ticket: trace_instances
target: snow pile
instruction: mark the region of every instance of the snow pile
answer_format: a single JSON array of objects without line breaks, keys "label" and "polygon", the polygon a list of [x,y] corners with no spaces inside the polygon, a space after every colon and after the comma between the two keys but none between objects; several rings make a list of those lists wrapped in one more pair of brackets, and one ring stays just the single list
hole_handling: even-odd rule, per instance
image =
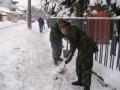
[{"label": "snow pile", "polygon": [[117,88],[117,90],[120,90],[120,85],[118,84],[120,80],[119,78],[120,76],[120,71],[113,70],[109,68],[107,68],[103,65],[99,64],[98,62],[94,62],[94,68],[93,69],[96,73],[97,71],[97,74],[103,77],[106,83],[115,88]]}]

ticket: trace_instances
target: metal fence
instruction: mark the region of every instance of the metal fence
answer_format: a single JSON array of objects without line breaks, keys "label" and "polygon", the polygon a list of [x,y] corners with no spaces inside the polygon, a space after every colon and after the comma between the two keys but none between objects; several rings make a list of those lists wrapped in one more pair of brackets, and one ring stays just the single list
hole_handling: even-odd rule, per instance
[{"label": "metal fence", "polygon": [[[95,53],[94,57],[96,61],[97,61],[101,64],[102,64],[107,67],[114,69],[116,69],[120,71],[120,35],[118,35],[118,29],[116,25],[116,21],[119,20],[120,20],[119,18],[114,18],[98,17],[76,17],[78,18],[74,17],[76,18],[61,18],[64,19],[67,21],[68,21],[72,24],[77,26],[78,28],[82,28],[83,32],[84,31],[97,42],[99,48],[99,52]],[[48,27],[52,27],[56,22],[59,18],[55,17],[56,18],[50,18],[47,20],[48,24]]]}]

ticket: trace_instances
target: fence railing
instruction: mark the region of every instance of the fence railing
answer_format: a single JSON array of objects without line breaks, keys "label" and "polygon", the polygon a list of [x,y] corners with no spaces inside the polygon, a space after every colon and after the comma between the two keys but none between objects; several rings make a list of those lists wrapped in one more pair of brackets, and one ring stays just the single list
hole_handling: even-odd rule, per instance
[{"label": "fence railing", "polygon": [[[97,61],[101,64],[102,64],[107,67],[114,69],[116,69],[120,71],[120,35],[118,35],[118,29],[116,23],[117,25],[116,21],[119,20],[120,20],[120,17],[112,17],[114,18],[106,17],[75,17],[69,18],[71,17],[65,17],[67,18],[63,18],[61,19],[66,19],[65,20],[70,22],[71,24],[75,25],[79,28],[82,28],[83,31],[87,32],[88,35],[94,39],[97,43],[99,48],[99,52],[95,53],[94,57],[96,61]],[[52,17],[54,18],[50,18],[46,21],[48,22],[48,27],[52,27],[56,22],[56,20],[60,19],[59,17]]]}]

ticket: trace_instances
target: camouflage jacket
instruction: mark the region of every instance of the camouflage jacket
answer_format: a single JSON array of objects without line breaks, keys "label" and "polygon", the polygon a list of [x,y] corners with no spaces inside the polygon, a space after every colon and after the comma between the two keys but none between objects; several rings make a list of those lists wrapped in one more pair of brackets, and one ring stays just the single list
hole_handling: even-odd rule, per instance
[{"label": "camouflage jacket", "polygon": [[78,51],[80,50],[82,52],[88,51],[92,53],[99,51],[98,50],[97,44],[95,43],[93,39],[89,37],[86,33],[79,29],[75,26],[73,25],[69,25],[68,28],[68,34],[66,36],[70,42],[70,50],[73,54],[75,51],[77,47]]},{"label": "camouflage jacket", "polygon": [[58,42],[62,40],[62,33],[60,32],[58,24],[56,23],[52,28],[51,26],[50,37],[50,41],[53,42],[59,41]]}]

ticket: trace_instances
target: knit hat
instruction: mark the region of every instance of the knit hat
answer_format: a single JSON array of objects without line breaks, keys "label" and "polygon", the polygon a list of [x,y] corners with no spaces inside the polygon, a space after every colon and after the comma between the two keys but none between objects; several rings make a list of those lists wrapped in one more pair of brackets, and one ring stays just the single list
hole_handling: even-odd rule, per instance
[{"label": "knit hat", "polygon": [[63,19],[59,19],[57,22],[59,26],[63,27],[68,25],[70,23],[68,22]]}]

